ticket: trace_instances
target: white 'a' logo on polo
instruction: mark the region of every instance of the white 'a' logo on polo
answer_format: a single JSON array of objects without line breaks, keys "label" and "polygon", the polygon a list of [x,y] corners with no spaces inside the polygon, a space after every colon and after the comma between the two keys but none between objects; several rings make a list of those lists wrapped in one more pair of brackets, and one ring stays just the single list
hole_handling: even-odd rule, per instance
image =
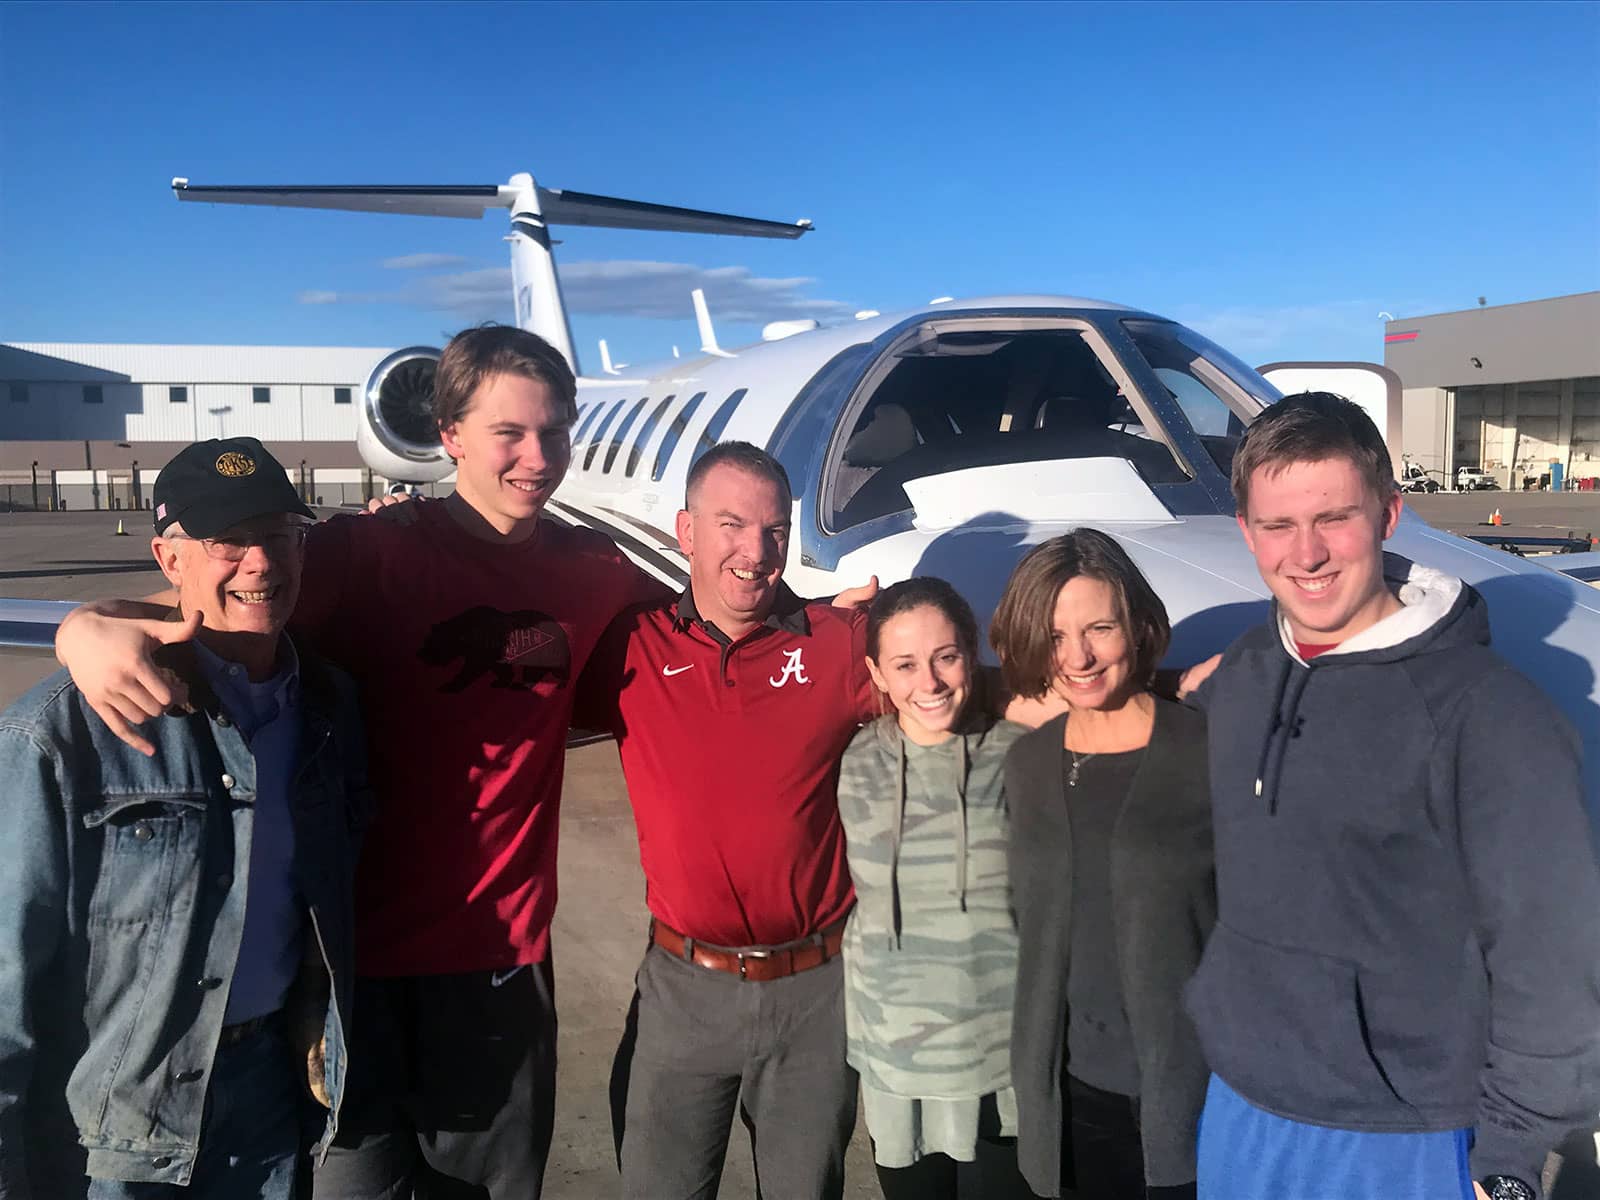
[{"label": "white 'a' logo on polo", "polygon": [[805,667],[801,659],[802,649],[796,648],[784,652],[787,656],[786,662],[781,672],[777,677],[769,678],[769,683],[775,688],[784,686],[791,678],[801,684],[809,684],[810,680],[805,672]]}]

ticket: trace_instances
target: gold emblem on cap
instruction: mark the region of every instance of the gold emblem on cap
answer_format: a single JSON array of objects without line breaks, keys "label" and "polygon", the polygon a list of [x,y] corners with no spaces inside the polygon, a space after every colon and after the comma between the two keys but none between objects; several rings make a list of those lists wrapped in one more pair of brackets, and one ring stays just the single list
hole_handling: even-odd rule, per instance
[{"label": "gold emblem on cap", "polygon": [[216,461],[215,469],[222,476],[233,478],[249,476],[255,472],[256,465],[253,459],[241,452],[231,451],[223,453]]}]

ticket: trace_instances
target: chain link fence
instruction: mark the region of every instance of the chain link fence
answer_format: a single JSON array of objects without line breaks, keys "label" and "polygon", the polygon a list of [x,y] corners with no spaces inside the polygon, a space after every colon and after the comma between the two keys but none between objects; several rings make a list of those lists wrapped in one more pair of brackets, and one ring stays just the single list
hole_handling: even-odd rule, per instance
[{"label": "chain link fence", "polygon": [[[40,468],[36,470],[0,471],[0,512],[82,511],[87,510],[121,511],[149,510],[157,470],[96,470],[59,470]],[[315,507],[355,508],[399,485],[364,468],[290,468],[289,475],[305,502]],[[432,483],[407,487],[415,494],[438,498],[452,493],[453,483]]]}]

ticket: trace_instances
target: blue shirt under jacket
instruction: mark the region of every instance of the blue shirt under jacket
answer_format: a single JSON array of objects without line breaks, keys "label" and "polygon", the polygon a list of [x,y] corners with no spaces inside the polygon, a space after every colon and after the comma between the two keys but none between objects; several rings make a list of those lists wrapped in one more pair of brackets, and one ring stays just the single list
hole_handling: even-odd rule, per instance
[{"label": "blue shirt under jacket", "polygon": [[255,779],[238,779],[240,788],[255,795],[244,925],[224,1016],[225,1025],[241,1023],[281,1009],[300,967],[305,916],[296,878],[295,841],[289,797],[299,762],[302,722],[298,658],[291,641],[284,636],[275,674],[255,683],[241,664],[223,659],[197,641],[197,662],[226,714],[233,719],[249,749]]}]

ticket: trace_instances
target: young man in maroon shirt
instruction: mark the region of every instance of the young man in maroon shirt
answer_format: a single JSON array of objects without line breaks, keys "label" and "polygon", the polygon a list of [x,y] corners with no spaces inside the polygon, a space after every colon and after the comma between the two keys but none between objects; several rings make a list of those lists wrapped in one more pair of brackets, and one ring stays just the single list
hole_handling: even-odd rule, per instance
[{"label": "young man in maroon shirt", "polygon": [[[538,1198],[553,1128],[556,1025],[548,937],[556,896],[557,816],[575,679],[613,615],[661,591],[601,535],[540,520],[568,465],[576,383],[564,359],[540,338],[510,327],[482,327],[459,334],[443,351],[435,382],[435,417],[459,472],[455,493],[442,503],[417,505],[411,522],[337,516],[310,530],[302,591],[290,625],[294,634],[345,668],[359,683],[379,808],[366,840],[356,883],[357,988],[348,1079],[338,1138],[314,1185],[319,1200],[467,1193],[490,1200]],[[172,599],[162,594],[156,607],[115,601],[86,606],[63,624],[57,650],[97,712],[131,745],[152,752],[132,727],[182,700],[149,656],[158,644],[194,635],[192,627],[162,620]]]},{"label": "young man in maroon shirt", "polygon": [[856,1076],[846,1062],[839,941],[853,895],[835,797],[839,757],[858,726],[878,714],[877,695],[865,670],[864,614],[798,599],[781,581],[790,535],[791,494],[783,467],[752,444],[732,442],[711,449],[692,469],[676,534],[691,565],[690,587],[675,601],[641,606],[617,618],[591,664],[583,715],[614,729],[636,819],[651,921],[650,938],[614,1079],[623,1192],[628,1200],[698,1200],[715,1196],[736,1107],[751,1134],[761,1192],[768,1200],[814,1200],[842,1195],[844,1153],[856,1120]]}]

